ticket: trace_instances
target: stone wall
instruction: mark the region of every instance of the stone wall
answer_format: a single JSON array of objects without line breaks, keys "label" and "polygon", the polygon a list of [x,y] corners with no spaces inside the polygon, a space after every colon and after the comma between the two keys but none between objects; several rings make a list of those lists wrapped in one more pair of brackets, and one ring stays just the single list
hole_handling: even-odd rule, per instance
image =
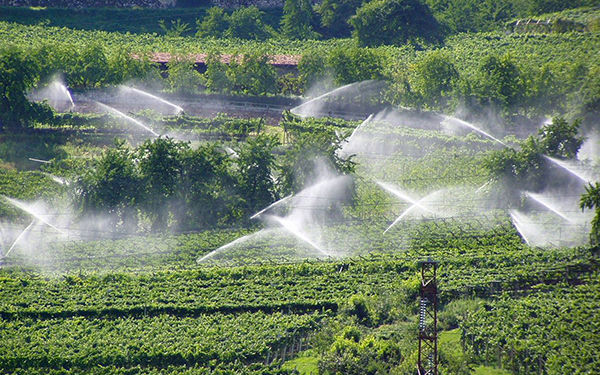
[{"label": "stone wall", "polygon": [[260,8],[283,8],[285,0],[212,0],[211,2],[215,5],[220,7],[227,8],[235,8],[246,7],[254,5]]},{"label": "stone wall", "polygon": [[[68,8],[83,8],[106,7],[115,7],[122,8],[133,7],[156,8],[172,7],[177,5],[177,0],[0,0],[0,6],[24,6],[22,7],[34,6]],[[254,5],[260,8],[282,8],[286,0],[208,0],[200,2],[204,5],[208,3],[225,8],[239,8]],[[313,3],[320,0],[312,0]]]},{"label": "stone wall", "polygon": [[0,0],[0,6],[35,6],[48,7],[71,8],[113,7],[118,7],[122,8],[131,7],[160,8],[174,5],[174,0]]}]

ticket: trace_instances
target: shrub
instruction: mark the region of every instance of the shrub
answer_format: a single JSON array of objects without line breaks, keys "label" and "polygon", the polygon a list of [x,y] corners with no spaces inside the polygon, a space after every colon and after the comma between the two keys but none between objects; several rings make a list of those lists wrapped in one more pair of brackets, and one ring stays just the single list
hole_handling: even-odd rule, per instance
[{"label": "shrub", "polygon": [[362,5],[350,20],[353,29],[353,36],[361,46],[394,45],[401,45],[411,41],[420,39],[428,41],[436,40],[439,35],[439,25],[428,6],[417,0],[373,0]]},{"label": "shrub", "polygon": [[229,26],[229,20],[228,15],[224,12],[223,8],[217,7],[213,7],[208,9],[207,13],[201,22],[197,21],[198,30],[196,35],[199,37],[211,37],[218,38],[222,37]]},{"label": "shrub", "polygon": [[242,93],[254,95],[263,95],[277,92],[277,73],[272,65],[268,61],[268,56],[260,53],[244,54],[241,63],[236,63],[236,57],[233,58],[228,69],[228,76],[233,85],[234,90]]},{"label": "shrub", "polygon": [[263,19],[264,13],[255,6],[250,6],[245,8],[241,8],[234,11],[229,18],[229,26],[225,34],[226,36],[231,38],[264,40],[270,36],[269,28],[264,24]]},{"label": "shrub", "polygon": [[28,89],[32,88],[38,79],[36,61],[30,57],[27,51],[21,50],[12,46],[0,48],[0,128],[5,127],[19,127],[29,125],[29,121],[35,116],[37,105],[30,103],[25,96]]},{"label": "shrub", "polygon": [[195,70],[195,63],[193,59],[187,58],[176,58],[170,60],[168,64],[168,75],[167,80],[170,91],[185,94],[192,94],[196,93],[203,82],[201,74]]}]

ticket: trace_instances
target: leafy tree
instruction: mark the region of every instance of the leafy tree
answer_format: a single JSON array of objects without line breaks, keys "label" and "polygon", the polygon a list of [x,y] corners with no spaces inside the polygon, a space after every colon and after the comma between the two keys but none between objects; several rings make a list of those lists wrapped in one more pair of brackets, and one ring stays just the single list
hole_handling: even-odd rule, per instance
[{"label": "leafy tree", "polygon": [[424,59],[417,63],[415,67],[415,77],[413,85],[415,91],[420,95],[422,102],[430,108],[443,108],[446,104],[454,89],[459,77],[458,72],[455,67],[450,56],[440,50],[436,50],[427,54]]},{"label": "leafy tree", "polygon": [[555,117],[551,123],[539,130],[540,140],[540,145],[544,153],[550,156],[561,158],[570,159],[575,157],[585,138],[578,136],[579,127],[581,123],[579,119],[570,124],[563,118],[559,117]]},{"label": "leafy tree", "polygon": [[180,37],[187,33],[191,30],[188,23],[182,22],[180,18],[175,21],[171,19],[170,27],[166,25],[164,20],[159,20],[159,25],[160,29],[164,32],[167,37]]},{"label": "leafy tree", "polygon": [[229,18],[228,16],[221,7],[211,7],[201,22],[197,21],[198,30],[196,35],[199,37],[209,37],[218,38],[222,37],[229,26]]},{"label": "leafy tree", "polygon": [[212,227],[218,224],[220,220],[228,216],[233,206],[237,204],[238,199],[231,187],[235,184],[229,170],[230,160],[217,143],[201,145],[196,151],[189,148],[183,148],[178,156],[181,166],[176,190],[177,198],[176,212],[179,220],[179,229],[194,229]]},{"label": "leafy tree", "polygon": [[86,87],[99,87],[106,82],[110,75],[109,70],[109,63],[103,46],[98,43],[92,43],[85,46],[81,52],[76,55],[74,64],[68,67],[67,72],[67,79],[71,86]]},{"label": "leafy tree", "polygon": [[179,155],[185,148],[190,147],[186,144],[177,142],[169,138],[159,138],[155,140],[148,140],[141,145],[137,151],[137,156],[139,160],[139,166],[143,184],[143,205],[149,218],[152,220],[152,230],[163,230],[167,228],[169,215],[169,204],[177,189],[178,179],[182,167]]},{"label": "leafy tree", "polygon": [[141,180],[138,169],[133,160],[133,152],[126,146],[124,141],[116,141],[115,148],[108,149],[96,163],[94,167],[75,182],[74,194],[76,206],[84,213],[103,213],[109,215],[112,228],[123,228],[127,230],[137,230],[137,217],[136,206],[141,196],[140,184]]},{"label": "leafy tree", "polygon": [[333,73],[336,83],[341,84],[345,84],[372,79],[377,79],[382,77],[381,67],[382,67],[380,56],[374,51],[370,49],[360,48],[356,47],[352,48],[346,48],[338,47],[331,51],[327,60],[327,64]]},{"label": "leafy tree", "polygon": [[167,80],[170,91],[185,94],[193,94],[197,92],[203,81],[200,73],[195,70],[195,61],[190,58],[176,58],[169,61],[167,65],[168,67],[168,75]]},{"label": "leafy tree", "polygon": [[213,92],[229,92],[233,88],[233,84],[227,74],[228,67],[225,63],[221,62],[221,58],[220,54],[210,53],[207,58],[207,69],[204,75],[206,88]]},{"label": "leafy tree", "polygon": [[[307,186],[307,184],[315,181],[321,168],[318,167],[322,163],[330,167],[336,172],[340,174],[347,175],[354,172],[355,164],[351,159],[351,157],[346,159],[339,156],[337,152],[344,140],[327,132],[316,132],[309,134],[301,133],[295,134],[295,138],[293,143],[283,156],[279,166],[279,174],[278,181],[282,194],[286,195],[292,192],[296,192]],[[302,120],[286,111],[283,115],[282,122],[284,127],[288,127],[286,123],[294,123]]]},{"label": "leafy tree", "polygon": [[472,94],[480,105],[492,105],[507,112],[524,98],[525,87],[522,75],[520,70],[509,55],[498,57],[493,54],[484,58],[475,75],[471,80],[471,86]]},{"label": "leafy tree", "polygon": [[278,145],[277,137],[265,135],[260,135],[242,144],[238,151],[238,157],[236,163],[238,167],[237,175],[239,192],[245,203],[247,212],[252,213],[272,202],[276,196],[275,182],[272,176],[272,172],[275,166],[275,157],[272,150]]},{"label": "leafy tree", "polygon": [[351,17],[355,14],[357,9],[362,5],[363,0],[325,0],[318,6],[317,11],[321,17],[321,25],[326,29],[329,36],[334,37],[346,37],[350,35],[352,29],[348,22]]},{"label": "leafy tree", "polygon": [[266,25],[264,24],[263,19],[264,12],[260,11],[255,5],[243,8],[239,8],[232,13],[229,18],[229,26],[225,34],[226,36],[231,38],[264,40],[269,37],[270,33]]},{"label": "leafy tree", "polygon": [[141,79],[147,77],[148,74],[156,70],[149,60],[146,56],[140,56],[141,58],[132,57],[132,52],[126,49],[118,49],[107,57],[109,74],[106,81],[114,84],[118,84],[133,79]]},{"label": "leafy tree", "polygon": [[561,109],[565,100],[565,93],[567,89],[565,83],[560,81],[553,67],[548,64],[544,64],[540,69],[530,69],[527,87],[526,98],[523,102],[532,109],[531,114],[536,115],[542,115],[554,109]]},{"label": "leafy tree", "polygon": [[313,14],[310,2],[310,0],[286,0],[284,5],[283,14],[281,21],[281,31],[282,35],[290,39],[316,39],[319,35],[312,29],[312,22]]},{"label": "leafy tree", "polygon": [[299,76],[303,83],[305,90],[313,86],[317,83],[326,80],[328,71],[328,68],[324,62],[327,58],[327,51],[320,49],[312,49],[303,54],[298,64]]},{"label": "leafy tree", "polygon": [[27,126],[29,122],[36,114],[37,106],[29,102],[26,97],[26,92],[38,81],[36,61],[30,57],[26,51],[20,50],[13,46],[8,46],[0,49],[0,129],[4,127],[18,127]]},{"label": "leafy tree", "polygon": [[590,242],[595,245],[600,244],[600,184],[597,183],[586,185],[586,192],[582,196],[580,200],[580,207],[582,210],[589,209],[595,209],[595,215],[592,221],[592,228],[590,234]]},{"label": "leafy tree", "polygon": [[532,136],[521,143],[521,150],[517,151],[512,148],[505,148],[495,151],[489,153],[483,161],[483,165],[488,171],[491,178],[503,182],[507,189],[505,199],[513,204],[519,204],[519,190],[539,191],[544,187],[549,179],[547,162],[543,155],[543,151],[538,140]]},{"label": "leafy tree", "polygon": [[513,5],[510,1],[500,0],[428,0],[427,2],[438,20],[452,33],[467,32],[477,32],[490,30],[498,26],[499,23],[512,17],[516,16]]},{"label": "leafy tree", "polygon": [[437,40],[439,31],[439,25],[427,5],[418,0],[373,0],[362,5],[350,20],[353,30],[353,36],[361,46],[375,46],[384,44],[393,45],[401,45],[413,40],[422,39],[428,41]]},{"label": "leafy tree", "polygon": [[233,57],[228,69],[228,77],[233,84],[234,90],[244,93],[254,95],[263,95],[276,92],[277,86],[277,73],[271,64],[268,63],[269,56],[259,53],[249,53],[243,55],[241,63],[236,63],[236,57]]},{"label": "leafy tree", "polygon": [[585,77],[581,83],[581,87],[577,95],[580,101],[580,110],[585,114],[591,113],[592,117],[600,112],[600,66],[595,66],[590,69],[588,74],[582,75]]}]

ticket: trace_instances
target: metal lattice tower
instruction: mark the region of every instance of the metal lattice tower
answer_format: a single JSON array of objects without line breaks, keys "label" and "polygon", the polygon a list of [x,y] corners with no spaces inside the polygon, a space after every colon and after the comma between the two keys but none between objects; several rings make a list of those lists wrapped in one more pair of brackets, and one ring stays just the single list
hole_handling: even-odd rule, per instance
[{"label": "metal lattice tower", "polygon": [[419,317],[419,330],[418,337],[419,341],[417,370],[419,375],[438,375],[438,358],[437,335],[437,286],[436,275],[438,262],[429,259],[418,263],[421,265],[421,283],[420,294]]}]

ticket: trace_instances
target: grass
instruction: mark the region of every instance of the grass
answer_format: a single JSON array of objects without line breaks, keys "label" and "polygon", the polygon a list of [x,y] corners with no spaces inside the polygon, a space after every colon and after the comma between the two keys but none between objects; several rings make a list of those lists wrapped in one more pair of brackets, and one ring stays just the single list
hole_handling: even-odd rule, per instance
[{"label": "grass", "polygon": [[511,372],[501,369],[494,368],[492,367],[483,366],[479,366],[474,368],[474,370],[473,374],[476,375],[509,375],[512,373]]},{"label": "grass", "polygon": [[282,369],[292,370],[296,370],[301,375],[316,375],[319,373],[318,366],[318,359],[312,351],[310,350],[299,354],[299,356],[291,360],[287,361],[282,365]]}]

